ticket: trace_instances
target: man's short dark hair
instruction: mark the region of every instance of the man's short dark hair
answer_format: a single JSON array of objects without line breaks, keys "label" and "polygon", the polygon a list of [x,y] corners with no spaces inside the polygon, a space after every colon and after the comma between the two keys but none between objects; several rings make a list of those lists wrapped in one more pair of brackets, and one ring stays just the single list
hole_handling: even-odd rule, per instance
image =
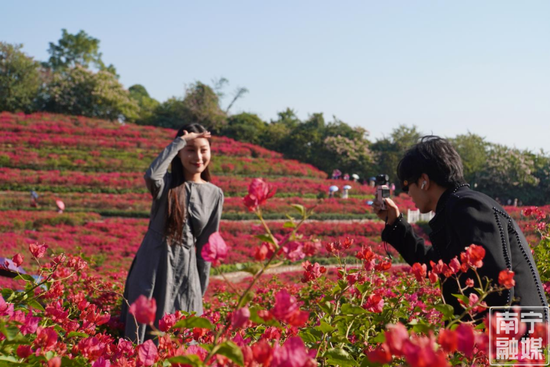
[{"label": "man's short dark hair", "polygon": [[402,185],[406,180],[409,183],[416,183],[423,173],[427,174],[430,179],[442,187],[453,187],[465,183],[463,175],[463,167],[461,158],[450,142],[443,138],[433,135],[429,135],[421,138],[420,142],[416,144],[407,151],[399,163],[397,169],[397,174]]}]

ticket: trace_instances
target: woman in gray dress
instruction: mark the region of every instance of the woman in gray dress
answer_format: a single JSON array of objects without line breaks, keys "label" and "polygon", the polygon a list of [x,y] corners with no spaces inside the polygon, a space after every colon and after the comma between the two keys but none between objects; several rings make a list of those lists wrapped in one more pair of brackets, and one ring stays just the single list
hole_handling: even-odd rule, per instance
[{"label": "woman in gray dress", "polygon": [[[202,299],[208,286],[210,266],[201,256],[201,249],[208,241],[210,235],[219,229],[224,196],[221,189],[210,183],[210,175],[208,167],[210,160],[210,134],[201,124],[187,124],[179,130],[174,141],[168,145],[152,163],[144,176],[147,187],[153,198],[149,227],[131,266],[126,282],[121,318],[125,325],[124,336],[136,342],[141,343],[153,337],[149,326],[137,323],[133,315],[128,312],[128,304],[132,304],[140,295],[155,299],[157,306],[155,326],[158,327],[158,321],[166,314],[171,314],[178,310],[194,312],[201,316],[203,309]],[[167,172],[170,165],[172,172]]]}]

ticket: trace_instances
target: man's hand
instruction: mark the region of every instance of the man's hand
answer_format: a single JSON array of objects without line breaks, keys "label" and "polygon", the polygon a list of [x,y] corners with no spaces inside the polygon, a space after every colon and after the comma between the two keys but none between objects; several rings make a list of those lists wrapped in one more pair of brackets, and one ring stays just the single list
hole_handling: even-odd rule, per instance
[{"label": "man's hand", "polygon": [[400,211],[396,204],[390,198],[384,199],[386,206],[387,210],[380,210],[380,203],[376,203],[376,201],[373,205],[373,211],[380,219],[385,221],[387,225],[392,225],[400,214]]}]

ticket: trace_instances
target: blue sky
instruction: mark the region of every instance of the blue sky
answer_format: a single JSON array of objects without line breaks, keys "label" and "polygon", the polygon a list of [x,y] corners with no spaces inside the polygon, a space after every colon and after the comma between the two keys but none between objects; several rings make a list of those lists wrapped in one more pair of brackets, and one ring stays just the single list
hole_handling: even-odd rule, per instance
[{"label": "blue sky", "polygon": [[115,65],[125,87],[142,83],[154,98],[163,101],[172,96],[182,96],[185,86],[196,81],[209,83],[215,78],[223,76],[229,80],[228,94],[238,86],[248,87],[249,93],[232,108],[231,113],[254,112],[265,120],[275,119],[277,112],[290,107],[304,120],[311,113],[322,112],[329,121],[333,115],[353,126],[361,126],[370,131],[373,140],[388,134],[400,124],[415,125],[423,132],[449,137],[470,132],[484,136],[488,141],[524,149],[550,151],[550,20],[550,1],[457,1],[295,1],[158,1],[88,1],[5,1],[1,6],[0,40],[12,43],[23,43],[25,52],[40,60],[47,60],[49,42],[57,42],[64,27],[72,34],[82,30],[99,39],[104,61]]}]

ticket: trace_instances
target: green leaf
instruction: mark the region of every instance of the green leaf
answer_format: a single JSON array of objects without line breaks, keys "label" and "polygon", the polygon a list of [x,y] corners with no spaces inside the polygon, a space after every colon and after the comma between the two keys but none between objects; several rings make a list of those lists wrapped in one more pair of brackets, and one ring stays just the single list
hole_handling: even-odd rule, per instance
[{"label": "green leaf", "polygon": [[352,366],[356,366],[357,364],[353,357],[345,350],[341,348],[332,348],[327,351],[322,357],[327,358],[327,365]]},{"label": "green leaf", "polygon": [[297,204],[292,204],[292,207],[298,211],[303,218],[305,215],[305,210],[304,206]]},{"label": "green leaf", "polygon": [[169,362],[173,364],[177,363],[186,364],[193,366],[202,366],[202,362],[198,355],[185,355],[183,356],[177,356],[169,358],[168,359]]},{"label": "green leaf", "polygon": [[457,297],[455,298],[462,300],[467,306],[469,303],[469,298],[467,296],[460,294],[452,294],[452,296]]},{"label": "green leaf", "polygon": [[26,274],[22,274],[20,273],[13,279],[20,280],[24,280],[33,283],[35,283],[35,279],[30,275]]},{"label": "green leaf", "polygon": [[342,314],[347,314],[356,315],[369,313],[366,310],[361,307],[357,306],[354,306],[346,303],[342,305],[341,310]]},{"label": "green leaf", "polygon": [[316,327],[316,329],[324,333],[329,333],[336,329],[334,327],[323,321],[321,321],[319,326]]},{"label": "green leaf", "polygon": [[273,237],[272,235],[266,234],[262,234],[260,235],[256,235],[255,237],[261,240],[261,241],[270,243],[275,245],[278,246],[277,242],[276,241]]},{"label": "green leaf", "polygon": [[85,338],[89,337],[89,335],[85,333],[72,331],[66,335],[67,338],[74,337],[80,337]]},{"label": "green leaf", "polygon": [[5,336],[8,341],[10,341],[14,340],[19,333],[19,330],[17,326],[7,326],[3,323],[1,323],[0,326],[0,333],[1,333]]},{"label": "green leaf", "polygon": [[288,221],[284,223],[283,228],[296,228],[296,224],[295,223],[291,221]]},{"label": "green leaf", "polygon": [[454,314],[454,309],[451,305],[447,304],[438,304],[434,306],[434,308],[443,314],[443,319],[445,320],[449,320],[453,318]]},{"label": "green leaf", "polygon": [[230,341],[226,341],[220,345],[216,349],[216,353],[224,356],[228,358],[242,367],[244,364],[244,358],[241,349],[234,343]]},{"label": "green leaf", "polygon": [[254,293],[251,291],[249,291],[243,298],[239,304],[238,303],[237,309],[239,309],[247,305],[254,297]]},{"label": "green leaf", "polygon": [[44,311],[44,307],[34,298],[29,298],[27,301],[27,303],[28,305],[33,307],[36,309],[41,310],[39,311]]},{"label": "green leaf", "polygon": [[203,328],[207,329],[212,330],[214,329],[214,325],[207,319],[199,317],[193,316],[192,316],[182,320],[178,321],[174,326],[176,328],[180,328],[191,329],[196,327],[199,328]]},{"label": "green leaf", "polygon": [[307,343],[315,343],[321,340],[321,337],[317,337],[312,333],[308,331],[301,331],[299,334],[299,335],[304,342]]},{"label": "green leaf", "polygon": [[263,265],[259,263],[253,263],[243,268],[242,271],[248,272],[249,273],[253,275],[255,275],[262,269]]},{"label": "green leaf", "polygon": [[385,334],[382,332],[381,332],[373,338],[369,340],[369,342],[376,343],[381,343],[385,342]]}]

